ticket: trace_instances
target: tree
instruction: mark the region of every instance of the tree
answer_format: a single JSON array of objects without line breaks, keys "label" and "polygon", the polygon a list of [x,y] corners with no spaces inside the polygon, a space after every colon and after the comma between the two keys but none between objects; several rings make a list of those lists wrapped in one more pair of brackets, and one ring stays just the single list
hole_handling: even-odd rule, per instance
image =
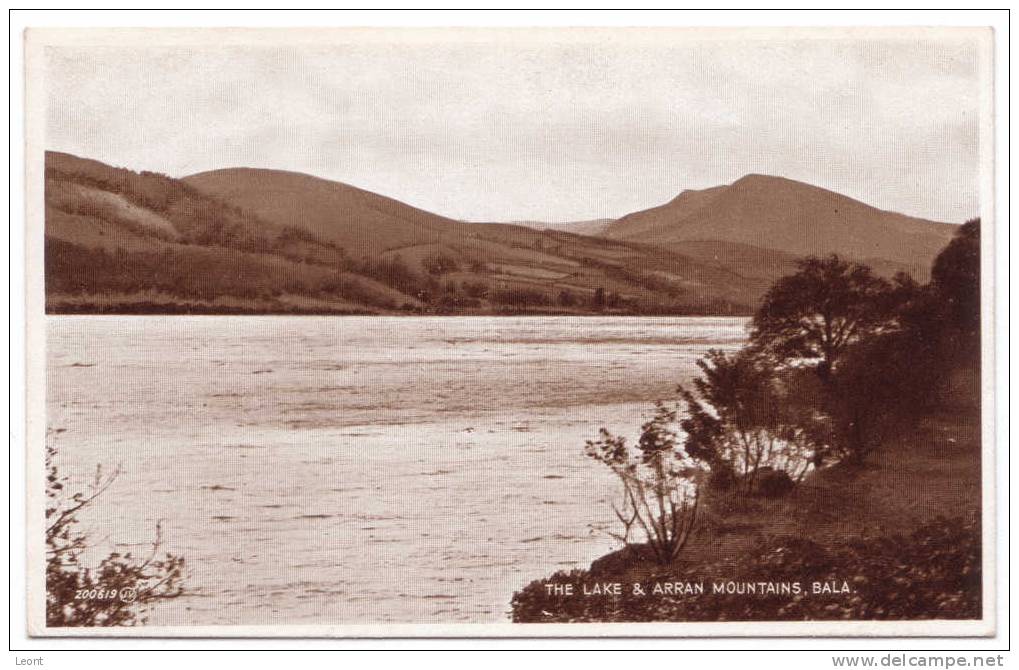
[{"label": "tree", "polygon": [[962,225],[946,248],[935,258],[931,274],[931,287],[941,303],[949,325],[955,329],[962,340],[972,348],[979,349],[980,314],[980,219],[973,219]]},{"label": "tree", "polygon": [[600,310],[604,308],[606,300],[605,295],[605,291],[603,287],[597,287],[595,290],[592,301],[592,305],[594,309]]},{"label": "tree", "polygon": [[753,345],[782,359],[805,358],[819,359],[818,372],[822,378],[827,378],[848,346],[863,337],[879,332],[888,324],[892,295],[890,283],[875,276],[867,266],[843,260],[835,253],[823,259],[809,257],[799,262],[797,272],[779,280],[768,290],[752,320],[751,341]]},{"label": "tree", "polygon": [[93,504],[115,482],[119,469],[105,475],[101,467],[97,467],[92,484],[85,492],[67,493],[69,479],[60,474],[54,462],[56,448],[48,445],[46,449],[46,526],[45,530],[47,562],[46,573],[46,618],[48,627],[109,626],[128,626],[146,621],[145,612],[157,601],[176,598],[184,594],[181,582],[184,566],[184,558],[168,553],[161,556],[161,524],[157,522],[155,539],[147,556],[139,557],[126,553],[112,552],[95,567],[86,566],[84,555],[90,546],[88,535],[77,529],[80,513]]},{"label": "tree", "polygon": [[929,285],[919,286],[909,278],[897,277],[894,288],[894,327],[860,340],[848,347],[830,385],[831,393],[826,409],[832,420],[833,444],[848,460],[861,462],[893,434],[906,430],[940,401],[940,394],[957,366],[973,356],[979,357],[980,310],[979,305],[979,220],[972,220],[960,227],[954,238],[934,261]]},{"label": "tree", "polygon": [[923,404],[923,399],[916,394],[923,386],[908,381],[921,373],[928,374],[934,369],[929,358],[917,359],[924,351],[901,332],[881,334],[856,343],[847,350],[843,363],[831,381],[831,391],[825,406],[832,426],[831,446],[840,458],[858,465],[893,434],[909,426],[906,415],[917,412]]},{"label": "tree", "polygon": [[622,484],[621,502],[611,505],[623,528],[621,533],[608,533],[630,547],[635,526],[641,531],[656,561],[668,565],[678,556],[688,541],[696,522],[699,496],[699,484],[704,472],[704,467],[683,450],[677,440],[677,433],[673,428],[677,419],[676,411],[658,403],[653,418],[642,426],[641,435],[634,449],[628,446],[624,437],[614,436],[602,428],[599,439],[586,442],[586,455],[610,467]]},{"label": "tree", "polygon": [[693,391],[681,386],[678,390],[685,405],[685,417],[679,424],[687,436],[686,449],[691,456],[709,464],[713,472],[712,481],[735,483],[736,490],[745,495],[753,494],[760,472],[770,470],[786,474],[790,482],[799,482],[813,464],[817,465],[817,454],[823,447],[817,439],[825,433],[813,423],[813,418],[797,411],[798,406],[757,351],[745,349],[731,354],[713,349],[697,363],[703,375],[693,379]]}]

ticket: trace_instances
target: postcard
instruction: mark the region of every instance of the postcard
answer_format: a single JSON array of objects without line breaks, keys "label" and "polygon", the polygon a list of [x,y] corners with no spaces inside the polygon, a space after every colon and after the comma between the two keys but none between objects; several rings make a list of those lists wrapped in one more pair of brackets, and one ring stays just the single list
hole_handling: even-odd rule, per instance
[{"label": "postcard", "polygon": [[992,253],[991,29],[988,28],[32,29],[27,30],[28,626],[34,636],[398,637],[605,636],[984,636],[995,631]]}]

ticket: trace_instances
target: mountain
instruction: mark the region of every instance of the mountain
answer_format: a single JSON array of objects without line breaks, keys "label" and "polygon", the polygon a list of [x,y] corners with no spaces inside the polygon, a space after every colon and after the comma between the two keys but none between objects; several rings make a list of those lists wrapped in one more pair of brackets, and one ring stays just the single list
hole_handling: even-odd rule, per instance
[{"label": "mountain", "polygon": [[46,152],[46,308],[52,312],[257,313],[490,313],[747,314],[775,279],[792,271],[802,255],[835,252],[867,263],[886,276],[904,269],[925,280],[931,260],[950,238],[956,227],[879,210],[831,191],[775,176],[750,175],[730,185],[684,192],[667,204],[611,220],[554,224],[469,223],[444,217],[360,188],[299,173],[232,167],[178,179],[147,171],[137,172],[62,153]]},{"label": "mountain", "polygon": [[458,222],[415,208],[393,199],[341,183],[299,173],[260,169],[232,168],[200,173],[186,177],[182,181],[195,189],[220,200],[241,207],[267,221],[302,229],[313,235],[342,247],[351,255],[375,254],[389,249],[436,242]]},{"label": "mountain", "polygon": [[[602,234],[610,239],[636,241],[663,246],[702,259],[714,255],[724,257],[740,249],[740,256],[757,256],[757,263],[767,265],[769,252],[776,252],[774,261],[783,265],[788,256],[824,255],[833,252],[870,263],[884,271],[908,270],[919,278],[925,277],[932,260],[951,238],[957,226],[929,221],[875,208],[838,193],[787,178],[750,174],[731,184],[700,190],[687,190],[666,204],[627,215],[610,224]],[[738,271],[741,266],[730,262],[726,265]]]},{"label": "mountain", "polygon": [[757,278],[746,278],[713,261],[704,262],[677,251],[633,241],[596,238],[554,230],[535,230],[520,225],[461,223],[352,186],[298,173],[244,168],[217,170],[179,179],[151,172],[137,172],[62,153],[46,152],[46,308],[52,312],[251,313],[746,313],[765,287]]}]

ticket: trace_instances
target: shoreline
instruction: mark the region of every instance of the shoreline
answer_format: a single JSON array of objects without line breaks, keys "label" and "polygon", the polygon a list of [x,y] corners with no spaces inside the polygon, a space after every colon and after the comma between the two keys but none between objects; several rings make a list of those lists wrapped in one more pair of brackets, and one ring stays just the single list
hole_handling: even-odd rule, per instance
[{"label": "shoreline", "polygon": [[[927,598],[928,613],[915,618],[979,618],[981,445],[979,399],[968,392],[980,381],[974,370],[963,370],[951,398],[913,429],[891,438],[863,465],[838,464],[809,474],[795,490],[781,498],[750,497],[738,501],[710,491],[698,527],[687,548],[671,565],[658,565],[639,543],[603,555],[585,568],[568,572],[558,571],[521,586],[511,599],[514,622],[556,622],[790,620],[804,616],[839,619],[911,618],[900,607],[916,598]],[[789,593],[717,592],[707,586],[716,583],[791,584]],[[970,590],[954,588],[955,579],[965,580]],[[699,583],[705,585],[703,594],[693,588]]]},{"label": "shoreline", "polygon": [[408,311],[404,310],[378,311],[355,309],[323,309],[305,308],[283,309],[259,309],[242,307],[184,306],[168,309],[162,306],[158,308],[142,305],[130,308],[119,306],[109,309],[98,309],[93,305],[79,307],[64,306],[57,308],[46,307],[46,316],[100,316],[123,315],[152,316],[352,316],[419,317],[462,317],[466,316],[507,317],[611,317],[615,316],[652,318],[659,317],[725,317],[748,318],[751,313],[733,312],[724,313],[692,311],[674,312],[600,311],[532,310],[505,311],[501,310],[429,311]]}]

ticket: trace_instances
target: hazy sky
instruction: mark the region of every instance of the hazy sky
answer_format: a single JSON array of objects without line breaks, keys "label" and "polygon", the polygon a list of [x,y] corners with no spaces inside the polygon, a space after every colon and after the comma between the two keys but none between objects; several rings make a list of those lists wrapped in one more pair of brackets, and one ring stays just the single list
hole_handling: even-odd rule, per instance
[{"label": "hazy sky", "polygon": [[881,40],[831,39],[740,40],[701,37],[565,39],[518,35],[519,39],[357,43],[334,39],[331,44],[232,46],[145,46],[49,47],[46,52],[46,147],[138,170],[147,169],[178,176],[221,167],[244,166],[296,170],[353,184],[447,216],[471,220],[575,220],[615,216],[666,202],[683,190],[729,183],[750,172],[780,175],[830,188],[882,208],[955,223],[978,214],[979,52],[972,31],[953,38],[920,39],[887,33]]}]

